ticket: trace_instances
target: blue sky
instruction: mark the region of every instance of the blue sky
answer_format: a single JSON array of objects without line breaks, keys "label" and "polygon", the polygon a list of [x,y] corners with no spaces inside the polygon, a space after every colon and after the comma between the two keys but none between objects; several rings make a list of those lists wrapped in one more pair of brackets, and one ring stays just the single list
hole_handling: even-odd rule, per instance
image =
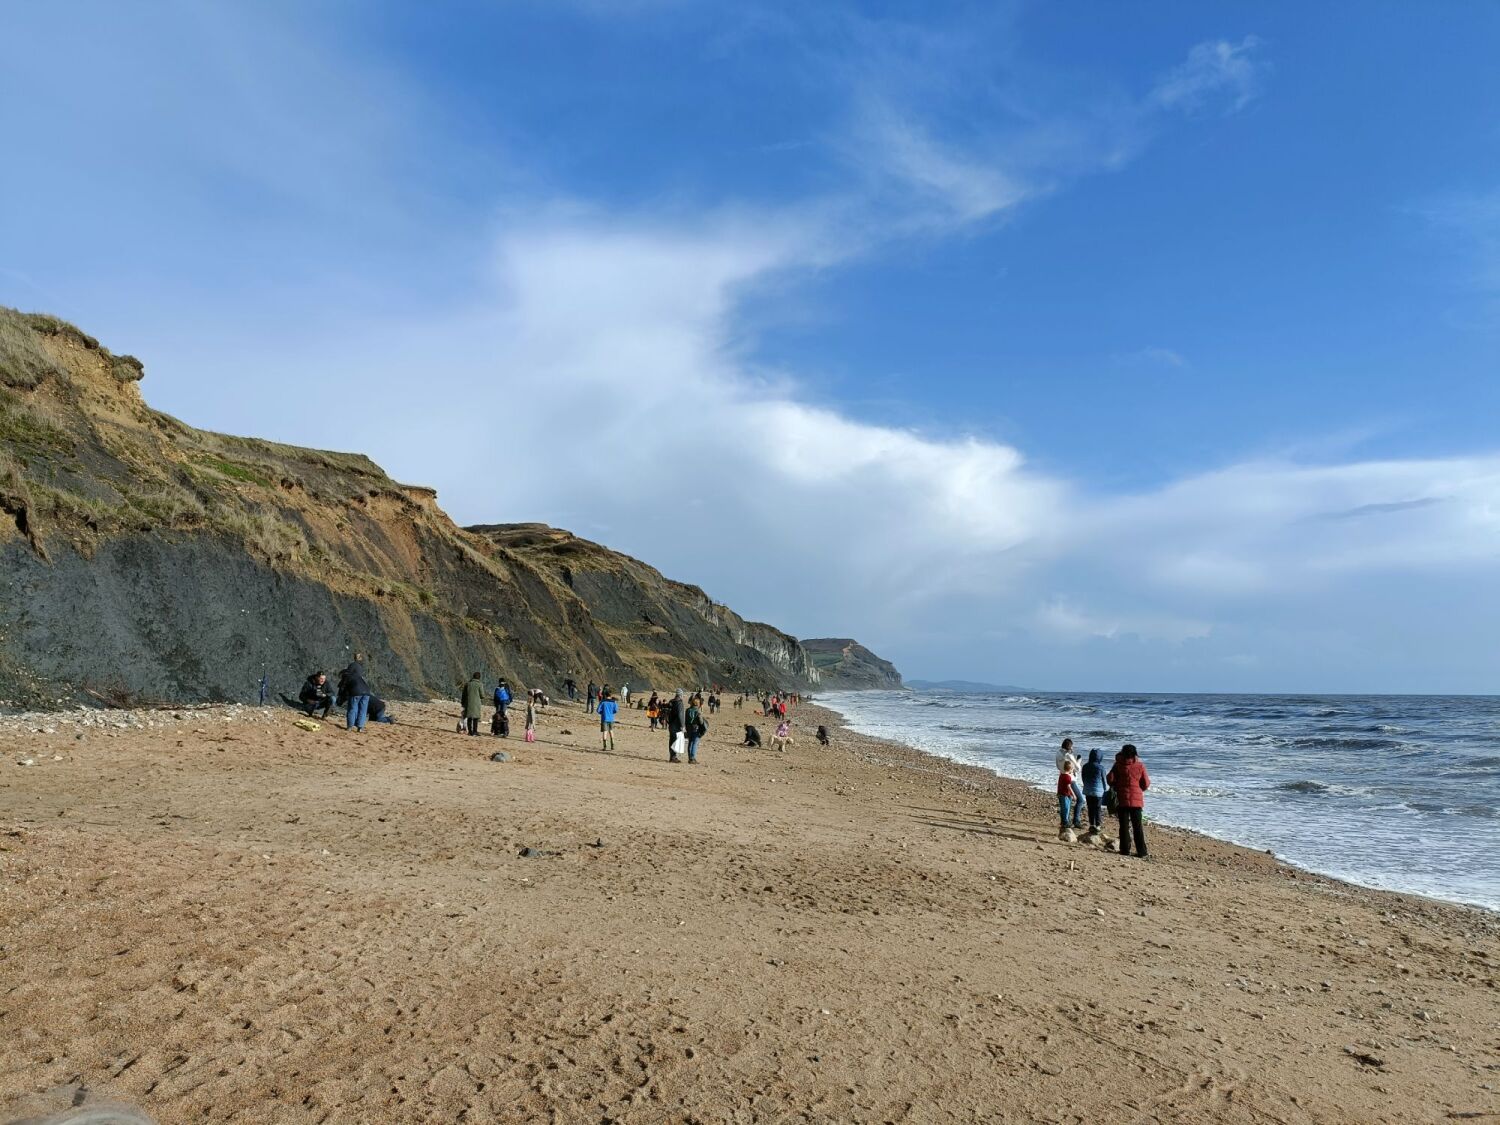
[{"label": "blue sky", "polygon": [[1398,4],[722,4],[649,0],[392,4],[328,3],[68,3],[10,8],[0,38],[0,102],[11,111],[0,204],[0,303],[57,312],[146,363],[148,401],[197,425],[370,454],[400,478],[433,485],[459,522],[545,519],[627,551],[793,633],[853,633],[915,675],[994,679],[1040,687],[1137,690],[1488,691],[1500,618],[1500,362],[1500,80],[1493,65],[1500,6]]}]

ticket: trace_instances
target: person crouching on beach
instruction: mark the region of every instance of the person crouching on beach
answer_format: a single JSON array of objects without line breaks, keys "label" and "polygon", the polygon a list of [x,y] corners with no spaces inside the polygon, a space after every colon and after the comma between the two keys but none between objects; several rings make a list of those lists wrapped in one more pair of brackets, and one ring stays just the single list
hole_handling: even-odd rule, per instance
[{"label": "person crouching on beach", "polygon": [[1065,838],[1069,837],[1069,815],[1074,811],[1076,783],[1073,772],[1073,763],[1071,759],[1064,760],[1057,782],[1057,798],[1060,822],[1059,835]]},{"label": "person crouching on beach", "polygon": [[1126,744],[1122,748],[1114,766],[1106,777],[1116,793],[1116,808],[1119,821],[1119,851],[1122,856],[1131,855],[1131,839],[1133,835],[1136,854],[1142,859],[1148,858],[1143,825],[1144,792],[1150,787],[1150,778],[1133,744]]},{"label": "person crouching on beach", "polygon": [[601,749],[610,751],[614,751],[613,731],[618,705],[611,691],[606,687],[598,705],[598,713],[600,717],[601,743]]},{"label": "person crouching on beach", "polygon": [[776,729],[772,739],[770,749],[784,751],[792,741],[791,726],[787,720],[782,719]]},{"label": "person crouching on beach", "polygon": [[1097,835],[1102,831],[1102,804],[1105,791],[1105,768],[1102,763],[1100,751],[1097,747],[1090,751],[1088,760],[1083,765],[1081,774],[1083,791],[1087,807],[1090,834]]}]

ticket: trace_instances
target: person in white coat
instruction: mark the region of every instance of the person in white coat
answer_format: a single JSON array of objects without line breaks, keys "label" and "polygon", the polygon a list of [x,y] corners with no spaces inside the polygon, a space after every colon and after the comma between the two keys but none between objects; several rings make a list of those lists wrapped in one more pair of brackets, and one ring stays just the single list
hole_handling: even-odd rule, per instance
[{"label": "person in white coat", "polygon": [[1082,763],[1074,751],[1072,738],[1065,738],[1056,756],[1056,766],[1060,773],[1064,770],[1065,766],[1072,766],[1068,771],[1074,780],[1072,786],[1072,828],[1078,830],[1083,828],[1082,820],[1084,801],[1084,794],[1079,782],[1082,772]]}]

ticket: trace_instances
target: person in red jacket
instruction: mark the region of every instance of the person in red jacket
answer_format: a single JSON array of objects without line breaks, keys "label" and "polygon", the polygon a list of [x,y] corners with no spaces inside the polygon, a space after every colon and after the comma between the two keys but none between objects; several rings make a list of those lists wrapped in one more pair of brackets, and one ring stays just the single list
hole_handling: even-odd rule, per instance
[{"label": "person in red jacket", "polygon": [[1105,780],[1116,792],[1116,812],[1119,819],[1119,851],[1122,856],[1131,855],[1131,839],[1133,834],[1136,855],[1143,859],[1148,857],[1143,825],[1144,792],[1150,787],[1150,778],[1133,744],[1125,744]]}]

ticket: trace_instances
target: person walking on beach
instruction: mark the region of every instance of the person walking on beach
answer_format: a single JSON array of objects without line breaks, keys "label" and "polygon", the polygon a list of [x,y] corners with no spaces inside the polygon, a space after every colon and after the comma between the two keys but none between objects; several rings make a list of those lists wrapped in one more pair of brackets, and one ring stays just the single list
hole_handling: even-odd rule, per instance
[{"label": "person walking on beach", "polygon": [[1102,831],[1102,804],[1106,786],[1105,781],[1106,772],[1098,747],[1090,751],[1088,760],[1082,766],[1082,785],[1088,813],[1089,833],[1096,836]]},{"label": "person walking on beach", "polygon": [[597,708],[600,719],[601,741],[601,749],[610,751],[614,751],[613,731],[618,705],[609,689],[605,688]]},{"label": "person walking on beach", "polygon": [[1083,798],[1084,794],[1078,780],[1081,773],[1081,763],[1073,748],[1073,739],[1065,738],[1056,757],[1056,765],[1060,772],[1071,764],[1069,772],[1073,779],[1073,790],[1071,794],[1072,826],[1075,830],[1082,829]]},{"label": "person walking on beach", "polygon": [[708,729],[702,713],[703,699],[698,695],[694,695],[689,701],[685,717],[685,732],[687,743],[687,759],[689,764],[697,764],[697,753],[700,742]]},{"label": "person walking on beach", "polygon": [[667,704],[665,717],[669,739],[669,761],[675,763],[680,762],[679,739],[683,737],[686,725],[686,706],[681,688],[675,690],[673,699]]},{"label": "person walking on beach", "polygon": [[1130,856],[1132,835],[1137,856],[1142,859],[1148,859],[1143,823],[1144,792],[1150,787],[1150,778],[1143,763],[1139,759],[1137,749],[1133,744],[1125,744],[1106,779],[1116,792],[1116,808],[1119,821],[1119,851],[1122,856]]},{"label": "person walking on beach", "polygon": [[649,729],[655,732],[658,728],[658,721],[660,713],[660,706],[656,692],[653,691],[651,695],[646,702],[645,709],[649,724]]},{"label": "person walking on beach", "polygon": [[599,687],[594,681],[590,680],[587,686],[586,705],[586,709],[591,714],[596,713],[599,694]]},{"label": "person walking on beach", "polygon": [[346,703],[346,730],[364,731],[367,720],[369,699],[372,693],[363,665],[364,655],[356,651],[353,661],[341,672],[338,690],[339,698]]},{"label": "person walking on beach", "polygon": [[480,719],[482,715],[484,693],[481,675],[477,670],[471,676],[462,689],[460,697],[467,736],[478,736]]}]

